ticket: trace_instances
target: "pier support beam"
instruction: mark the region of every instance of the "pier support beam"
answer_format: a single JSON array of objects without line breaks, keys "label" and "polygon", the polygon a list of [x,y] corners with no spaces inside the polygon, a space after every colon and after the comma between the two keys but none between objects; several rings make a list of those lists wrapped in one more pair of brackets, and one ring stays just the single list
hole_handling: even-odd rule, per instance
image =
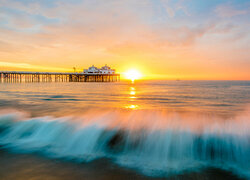
[{"label": "pier support beam", "polygon": [[118,74],[93,74],[73,73],[54,73],[34,72],[22,72],[0,71],[0,83],[3,82],[13,82],[17,83],[26,82],[115,82],[120,81],[120,75]]}]

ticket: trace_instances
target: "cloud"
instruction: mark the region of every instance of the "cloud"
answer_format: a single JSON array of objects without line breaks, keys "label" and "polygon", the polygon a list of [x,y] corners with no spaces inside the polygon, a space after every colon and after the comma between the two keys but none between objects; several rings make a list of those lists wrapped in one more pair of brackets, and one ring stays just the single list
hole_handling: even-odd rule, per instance
[{"label": "cloud", "polygon": [[31,70],[48,71],[71,71],[71,69],[63,68],[50,67],[35,65],[30,64],[26,63],[21,63],[5,62],[1,62],[0,60],[0,65],[1,69],[6,69],[13,68],[25,70]]},{"label": "cloud", "polygon": [[[213,23],[215,20],[205,22],[194,19],[190,14],[186,17],[177,17],[177,10],[188,11],[184,4],[180,1],[176,3],[168,0],[158,0],[154,1],[150,0],[142,1],[135,1],[131,0],[121,1],[108,0],[104,2],[99,0],[89,1],[91,0],[69,2],[67,1],[46,1],[46,4],[42,1],[25,1],[26,3],[19,1],[13,1],[1,0],[4,7],[10,6],[17,11],[24,11],[22,18],[13,13],[6,14],[13,24],[11,25],[17,28],[12,31],[28,28],[27,32],[32,32],[23,36],[23,41],[20,33],[16,33],[17,39],[34,47],[38,47],[59,48],[72,46],[85,48],[94,47],[98,49],[103,49],[118,45],[131,43],[131,44],[141,44],[145,43],[158,45],[158,43],[173,46],[192,46],[198,39],[203,37],[213,29],[220,23]],[[165,13],[157,13],[159,7],[162,7],[170,18],[163,18]],[[159,15],[164,20],[155,22]],[[226,28],[219,30],[229,33]],[[30,18],[35,14],[38,18]],[[55,46],[55,44],[60,44],[60,46]]]},{"label": "cloud", "polygon": [[4,41],[1,41],[0,39],[0,52],[13,52],[14,49],[12,45]]},{"label": "cloud", "polygon": [[[158,64],[158,69],[167,67],[176,68],[177,66],[169,64],[169,61],[173,61],[182,66],[187,65],[191,70],[194,59],[199,59],[194,63],[202,65],[202,60],[220,57],[218,61],[224,62],[232,59],[233,55],[237,50],[237,59],[246,58],[238,52],[246,51],[246,42],[249,38],[246,34],[246,29],[249,27],[247,17],[247,8],[229,4],[219,5],[215,2],[204,4],[194,0],[187,1],[153,0],[146,0],[142,1],[128,0],[121,1],[113,0],[76,0],[72,1],[62,0],[40,0],[36,1],[30,0],[21,1],[15,0],[0,0],[0,19],[4,21],[0,21],[0,60],[14,62],[24,62],[28,64],[38,64],[45,67],[50,66],[72,67],[76,65],[83,66],[89,65],[90,62],[105,62],[119,65],[124,60],[129,61],[130,57],[135,61],[141,61],[142,65],[146,60],[150,64]],[[233,17],[239,16],[241,17],[238,22],[226,17]],[[15,63],[12,67],[21,66]],[[28,67],[36,68],[37,67],[25,65]],[[192,7],[187,5],[191,2]],[[209,8],[205,9],[209,4]]]},{"label": "cloud", "polygon": [[249,8],[247,9],[238,9],[234,6],[231,4],[223,4],[218,6],[217,6],[215,10],[215,11],[218,15],[219,16],[225,18],[230,18],[236,16],[249,14]]}]

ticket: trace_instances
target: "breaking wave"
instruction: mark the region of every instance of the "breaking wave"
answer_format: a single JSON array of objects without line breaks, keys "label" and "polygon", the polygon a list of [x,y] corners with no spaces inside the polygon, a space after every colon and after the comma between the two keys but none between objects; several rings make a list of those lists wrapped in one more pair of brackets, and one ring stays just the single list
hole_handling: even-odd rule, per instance
[{"label": "breaking wave", "polygon": [[147,175],[154,176],[166,176],[180,172],[200,169],[208,167],[214,167],[229,170],[241,176],[250,178],[250,138],[249,117],[248,115],[237,117],[233,119],[223,120],[213,119],[213,117],[184,117],[177,115],[169,116],[164,113],[143,112],[137,111],[126,115],[120,112],[111,112],[88,114],[83,117],[64,117],[60,118],[46,117],[29,118],[18,112],[14,112],[7,114],[0,114],[0,147],[16,152],[27,153],[37,152],[52,158],[62,158],[82,162],[86,162],[94,160],[98,158],[108,158],[121,166],[135,169]]}]

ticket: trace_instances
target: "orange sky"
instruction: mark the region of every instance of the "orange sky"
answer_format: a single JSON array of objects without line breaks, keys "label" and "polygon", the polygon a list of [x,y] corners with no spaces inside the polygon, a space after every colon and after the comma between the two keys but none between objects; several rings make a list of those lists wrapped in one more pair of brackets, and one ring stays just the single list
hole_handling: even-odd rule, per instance
[{"label": "orange sky", "polygon": [[108,64],[122,73],[132,68],[140,70],[144,78],[155,79],[210,79],[250,80],[250,44],[249,2],[242,0],[238,1],[198,2],[194,0],[186,1],[176,1],[160,0],[152,1],[148,0],[135,2],[131,0],[127,0],[120,2],[112,0],[106,1],[75,0],[71,2],[63,0],[45,1],[30,1],[0,0],[0,70],[60,71],[73,71],[74,66],[79,71],[92,65],[101,66]]}]

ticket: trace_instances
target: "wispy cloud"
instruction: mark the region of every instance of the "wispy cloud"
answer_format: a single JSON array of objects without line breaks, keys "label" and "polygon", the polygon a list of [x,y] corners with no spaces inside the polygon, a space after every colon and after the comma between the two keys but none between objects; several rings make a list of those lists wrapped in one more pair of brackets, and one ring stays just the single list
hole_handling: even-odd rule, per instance
[{"label": "wispy cloud", "polygon": [[32,71],[30,70],[46,71],[64,71],[62,72],[68,71],[72,71],[72,69],[62,68],[50,67],[35,65],[30,64],[26,63],[21,63],[5,62],[1,62],[0,60],[0,68],[3,70],[10,69],[10,68],[26,70]]},{"label": "wispy cloud", "polygon": [[230,4],[226,3],[228,4],[223,4],[216,7],[215,12],[221,17],[232,18],[230,17],[236,16],[250,14],[250,6],[248,7],[240,8],[242,9],[237,8],[231,4]]},{"label": "wispy cloud", "polygon": [[[154,64],[154,71],[165,73],[167,67],[169,72],[180,65],[193,72],[198,67],[208,73],[209,69],[205,71],[208,65],[204,66],[204,61],[209,62],[216,58],[217,65],[210,63],[208,68],[212,69],[216,66],[229,63],[236,66],[243,58],[245,63],[250,57],[244,53],[249,45],[250,36],[246,29],[249,29],[249,6],[244,0],[227,2],[223,1],[218,2],[212,1],[180,0],[175,1],[169,0],[147,0],[143,1],[127,0],[120,1],[114,0],[75,0],[71,1],[65,0],[40,0],[36,1],[30,0],[21,1],[15,0],[0,0],[0,61],[27,63],[26,67],[37,68],[29,65],[36,64],[45,67],[49,66],[58,67],[71,67],[76,65],[87,66],[92,62],[101,63],[105,62],[121,66],[130,60],[150,66]],[[15,65],[21,66],[13,63],[12,69]]]}]

